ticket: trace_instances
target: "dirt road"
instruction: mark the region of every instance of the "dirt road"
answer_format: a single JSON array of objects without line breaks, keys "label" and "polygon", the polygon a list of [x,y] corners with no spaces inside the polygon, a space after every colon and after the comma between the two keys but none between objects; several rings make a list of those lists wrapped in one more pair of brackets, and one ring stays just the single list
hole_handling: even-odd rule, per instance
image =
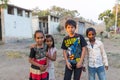
[{"label": "dirt road", "polygon": [[[0,80],[28,80],[29,74],[29,69],[30,65],[28,61],[29,49],[30,44],[34,43],[33,42],[32,40],[23,40],[21,41],[14,42],[10,43],[7,43],[3,45],[0,45]],[[109,69],[110,70],[106,71],[107,75],[107,80],[120,80],[120,75],[119,77],[120,71],[120,59],[119,61],[120,55],[120,39],[108,40],[110,39],[104,39],[105,49],[106,49],[109,61]],[[58,48],[57,57],[57,61],[55,63],[55,68],[56,80],[63,80],[64,69],[65,63],[63,58],[61,48],[60,50],[61,40],[57,40],[61,38],[57,37],[55,37],[56,43],[56,47]],[[87,77],[87,72],[83,72],[82,77],[81,75],[81,80],[88,80]]]}]

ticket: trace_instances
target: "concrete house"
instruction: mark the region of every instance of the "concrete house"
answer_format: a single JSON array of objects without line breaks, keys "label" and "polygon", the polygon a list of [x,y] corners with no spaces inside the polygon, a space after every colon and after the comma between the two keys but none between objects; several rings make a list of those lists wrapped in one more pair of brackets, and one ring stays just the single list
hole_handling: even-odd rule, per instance
[{"label": "concrete house", "polygon": [[[65,24],[65,23],[68,19],[72,19],[76,21],[77,25],[76,30],[76,32],[82,35],[84,35],[86,31],[87,28],[92,26],[95,25],[91,23],[80,18],[77,18],[69,16],[64,16],[66,17],[62,17],[60,20],[60,26],[64,28]],[[65,33],[65,31],[62,31],[62,33]]]},{"label": "concrete house", "polygon": [[95,25],[90,22],[84,20],[78,19],[80,20],[75,19],[77,23],[77,27],[76,32],[83,35],[86,33],[86,29],[89,27],[94,26],[92,25]]},{"label": "concrete house", "polygon": [[32,38],[32,15],[31,10],[26,9],[19,7],[18,7],[14,5],[8,4],[8,7],[6,8],[1,8],[0,11],[0,41],[5,42],[9,41],[11,39],[17,39],[28,38]]},{"label": "concrete house", "polygon": [[32,19],[33,33],[37,30],[39,30],[37,29],[41,30],[46,34],[58,34],[58,30],[57,29],[59,25],[59,17],[51,15],[47,15],[49,16],[41,16],[43,17],[33,16]]}]

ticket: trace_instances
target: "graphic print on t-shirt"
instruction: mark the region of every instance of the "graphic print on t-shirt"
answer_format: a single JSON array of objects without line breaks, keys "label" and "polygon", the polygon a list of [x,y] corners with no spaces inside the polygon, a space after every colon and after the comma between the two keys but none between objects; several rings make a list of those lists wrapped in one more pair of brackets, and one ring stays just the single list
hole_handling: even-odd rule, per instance
[{"label": "graphic print on t-shirt", "polygon": [[76,38],[70,38],[66,40],[65,41],[65,46],[69,47],[68,48],[67,51],[68,59],[70,63],[75,64],[79,61],[80,61],[81,48],[80,43],[80,37]]}]

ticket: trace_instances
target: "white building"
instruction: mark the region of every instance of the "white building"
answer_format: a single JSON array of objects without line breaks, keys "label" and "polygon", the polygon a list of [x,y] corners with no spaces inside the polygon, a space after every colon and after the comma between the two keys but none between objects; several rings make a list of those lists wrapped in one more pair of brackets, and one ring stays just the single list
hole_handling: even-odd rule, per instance
[{"label": "white building", "polygon": [[[75,20],[77,24],[76,29],[76,31],[75,32],[80,34],[83,35],[85,34],[87,28],[94,25],[93,23],[92,25],[92,23],[85,20],[81,18],[78,18],[69,16],[65,16],[61,18],[60,21],[60,26],[64,28],[65,26],[65,22],[70,19]],[[65,31],[66,33],[65,29],[63,29],[62,34],[66,34]]]},{"label": "white building", "polygon": [[58,17],[51,15],[47,15],[49,16],[44,16],[40,17],[36,16],[33,16],[32,20],[33,32],[33,34],[36,30],[40,29],[38,30],[42,30],[45,34],[58,34],[58,30],[57,29],[59,25],[59,17]]},{"label": "white building", "polygon": [[10,39],[20,39],[25,38],[23,39],[28,38],[32,38],[32,15],[31,10],[26,9],[12,5],[9,4],[7,8],[1,8],[0,11],[0,16],[1,14],[0,19],[0,41],[5,42],[6,42]]}]

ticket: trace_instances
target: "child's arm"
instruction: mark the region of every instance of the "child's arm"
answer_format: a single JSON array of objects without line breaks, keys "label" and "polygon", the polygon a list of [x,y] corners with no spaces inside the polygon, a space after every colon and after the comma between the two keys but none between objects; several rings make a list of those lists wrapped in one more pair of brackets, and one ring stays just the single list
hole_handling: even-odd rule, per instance
[{"label": "child's arm", "polygon": [[44,65],[41,65],[36,62],[31,58],[29,58],[29,62],[34,65],[39,67],[42,72],[46,70],[48,66],[48,64]]},{"label": "child's arm", "polygon": [[41,71],[44,71],[44,66],[34,61],[35,53],[34,49],[32,47],[30,50],[29,60],[28,61],[32,64],[39,67]]},{"label": "child's arm", "polygon": [[44,72],[46,69],[47,69],[49,64],[48,63],[48,58],[45,59],[47,60],[46,63],[47,61],[46,65],[43,65]]},{"label": "child's arm", "polygon": [[80,54],[82,54],[80,58],[80,60],[77,64],[76,67],[78,68],[82,67],[82,66],[86,52],[86,47],[82,47],[82,53]]},{"label": "child's arm", "polygon": [[63,50],[63,55],[66,62],[67,67],[71,70],[73,69],[71,68],[72,66],[68,61],[66,50]]},{"label": "child's arm", "polygon": [[100,47],[102,55],[103,63],[105,66],[106,70],[108,70],[108,62],[107,55],[105,51],[103,43],[102,43]]},{"label": "child's arm", "polygon": [[29,58],[29,62],[34,65],[39,67],[43,66],[39,64],[32,59],[34,58]]},{"label": "child's arm", "polygon": [[46,54],[46,55],[50,60],[55,61],[56,61],[56,55],[57,57],[56,51],[52,54],[54,55],[49,55],[49,53]]},{"label": "child's arm", "polygon": [[32,44],[31,43],[30,48],[34,48],[36,46],[35,42],[34,44]]},{"label": "child's arm", "polygon": [[86,47],[86,52],[83,63],[83,71],[86,72],[86,68],[88,64],[88,49]]},{"label": "child's arm", "polygon": [[29,59],[28,61],[32,64],[36,66],[40,67],[41,65],[34,61],[35,55],[36,52],[35,52],[34,48],[30,48],[30,52]]},{"label": "child's arm", "polygon": [[29,58],[29,62],[34,65],[39,67],[41,71],[45,71],[44,66],[39,64],[32,59],[34,58]]}]

